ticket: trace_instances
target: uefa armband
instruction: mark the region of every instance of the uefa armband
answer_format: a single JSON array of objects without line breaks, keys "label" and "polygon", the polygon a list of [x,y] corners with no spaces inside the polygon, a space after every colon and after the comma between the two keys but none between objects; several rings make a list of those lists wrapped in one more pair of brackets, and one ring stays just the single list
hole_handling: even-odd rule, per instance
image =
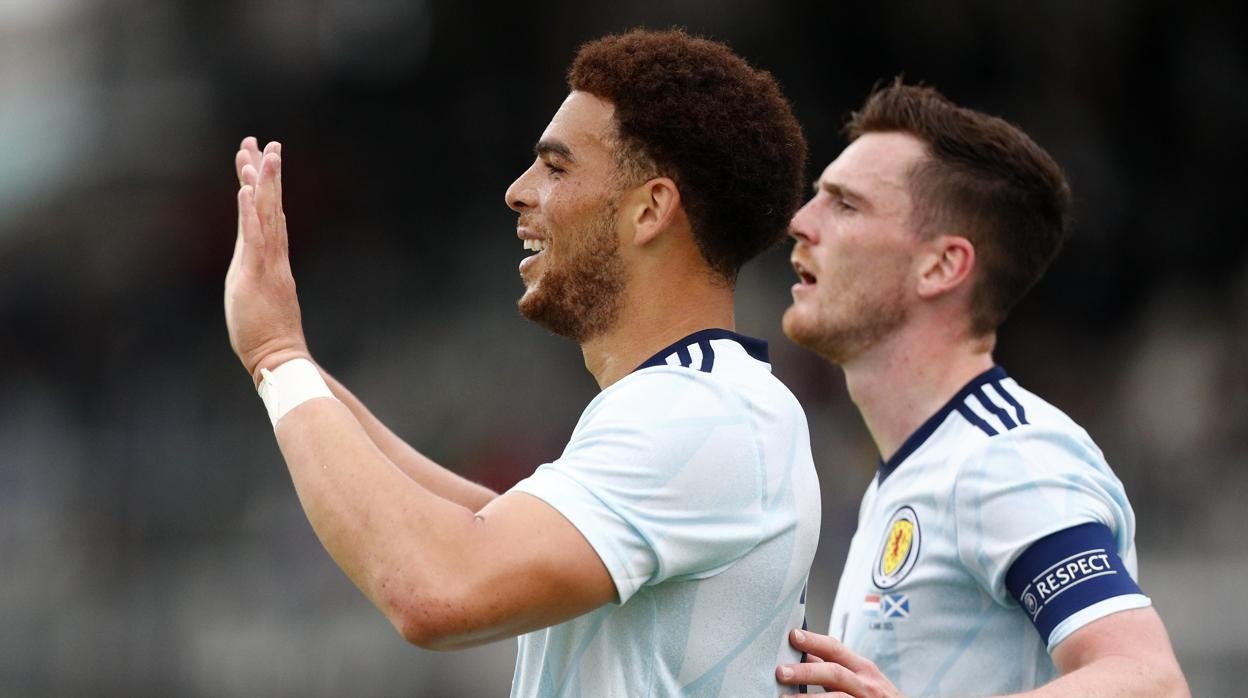
[{"label": "uefa armband", "polygon": [[318,368],[308,359],[299,358],[284,362],[271,371],[267,369],[261,369],[262,380],[257,390],[265,406],[274,429],[281,418],[296,407],[309,400],[322,397],[335,398],[322,377]]}]

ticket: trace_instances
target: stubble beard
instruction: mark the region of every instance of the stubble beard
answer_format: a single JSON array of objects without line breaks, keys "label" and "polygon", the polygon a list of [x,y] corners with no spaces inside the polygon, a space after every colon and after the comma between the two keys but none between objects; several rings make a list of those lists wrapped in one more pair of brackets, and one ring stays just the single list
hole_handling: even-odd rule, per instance
[{"label": "stubble beard", "polygon": [[582,344],[608,331],[615,323],[620,313],[627,276],[622,260],[619,242],[614,230],[616,205],[606,205],[599,216],[587,223],[583,231],[565,231],[565,235],[580,237],[585,242],[542,273],[537,287],[525,293],[516,304],[523,316],[555,334]]},{"label": "stubble beard", "polygon": [[842,310],[820,308],[813,320],[800,314],[796,306],[791,306],[785,313],[782,323],[784,333],[795,343],[820,355],[833,364],[842,366],[866,353],[905,323],[908,313],[900,291],[869,299],[860,294],[853,294],[852,298],[844,301]]}]

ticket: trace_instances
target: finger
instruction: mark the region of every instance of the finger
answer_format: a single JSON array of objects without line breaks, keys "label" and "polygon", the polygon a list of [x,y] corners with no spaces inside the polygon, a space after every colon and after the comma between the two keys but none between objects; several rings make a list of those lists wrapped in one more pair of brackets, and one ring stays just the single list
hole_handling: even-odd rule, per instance
[{"label": "finger", "polygon": [[263,253],[265,246],[259,218],[256,209],[254,188],[248,185],[241,187],[238,196],[240,233],[243,246],[243,263],[255,270],[260,270],[263,266]]},{"label": "finger", "polygon": [[281,204],[281,187],[280,174],[281,143],[276,141],[272,141],[265,145],[264,156],[267,159],[271,154],[279,158],[277,165],[275,184],[276,204],[280,212]]},{"label": "finger", "polygon": [[844,644],[832,637],[802,630],[793,630],[790,634],[790,644],[795,648],[807,653],[816,655],[825,661],[838,663],[855,672],[867,667],[868,661],[850,650]]},{"label": "finger", "polygon": [[284,208],[284,199],[282,181],[282,172],[281,147],[279,142],[277,149],[278,159],[274,176],[274,189],[277,229],[283,255],[288,256],[288,238]]},{"label": "finger", "polygon": [[283,197],[281,175],[281,162],[282,147],[281,142],[273,141],[267,144],[264,151],[264,159],[269,159],[270,154],[278,158],[276,165],[274,184],[275,203],[278,214],[282,211],[283,201]]},{"label": "finger", "polygon": [[266,239],[271,240],[275,239],[277,235],[277,216],[278,212],[276,176],[280,165],[280,156],[266,152],[261,165],[258,184],[256,188],[256,205]]},{"label": "finger", "polygon": [[258,184],[258,169],[250,163],[246,163],[241,170],[241,185],[256,187]]},{"label": "finger", "polygon": [[240,180],[240,184],[250,184],[255,185],[256,181],[248,181],[244,179],[243,168],[249,163],[258,174],[261,162],[261,154],[255,137],[249,136],[241,141],[236,159],[236,169],[238,172]]},{"label": "finger", "polygon": [[238,179],[240,186],[249,183],[244,180],[244,169],[250,162],[250,154],[241,148],[240,150],[236,152],[235,161],[236,175]]},{"label": "finger", "polygon": [[831,662],[817,663],[787,664],[777,667],[776,678],[779,683],[785,685],[819,685],[830,691],[843,691],[852,695],[865,695],[865,684],[858,676],[844,666]]},{"label": "finger", "polygon": [[240,186],[240,190],[238,195],[237,210],[238,211],[236,240],[232,265],[235,260],[240,262],[244,253],[244,214],[245,208],[242,196],[242,186]]},{"label": "finger", "polygon": [[251,136],[244,138],[239,148],[248,153],[251,162],[258,170],[261,158],[261,152],[259,148],[257,139]]}]

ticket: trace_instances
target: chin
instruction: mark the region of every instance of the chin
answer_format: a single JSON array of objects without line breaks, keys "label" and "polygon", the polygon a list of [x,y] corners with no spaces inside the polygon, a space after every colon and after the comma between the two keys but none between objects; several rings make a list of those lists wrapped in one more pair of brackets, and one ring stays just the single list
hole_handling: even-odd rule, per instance
[{"label": "chin", "polygon": [[523,317],[556,335],[582,344],[588,337],[588,331],[583,319],[547,294],[543,293],[540,289],[535,288],[528,291],[517,301],[518,311]]},{"label": "chin", "polygon": [[786,337],[800,346],[809,347],[811,342],[813,332],[811,332],[810,323],[803,318],[800,310],[795,305],[789,307],[782,316],[782,330]]},{"label": "chin", "polygon": [[527,319],[542,324],[541,319],[544,314],[544,305],[543,300],[540,290],[534,287],[529,287],[525,291],[517,301],[516,306],[520,314]]},{"label": "chin", "polygon": [[821,326],[817,319],[803,316],[792,306],[782,317],[782,329],[786,337],[795,344],[816,354],[835,365],[842,365],[847,359],[844,347],[840,346],[838,339],[827,332],[827,328]]}]

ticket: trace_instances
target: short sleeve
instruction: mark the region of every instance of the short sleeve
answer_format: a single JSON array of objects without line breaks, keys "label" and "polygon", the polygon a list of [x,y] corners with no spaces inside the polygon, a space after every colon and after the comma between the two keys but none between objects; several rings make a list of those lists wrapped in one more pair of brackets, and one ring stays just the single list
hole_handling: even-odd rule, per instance
[{"label": "short sleeve", "polygon": [[1110,532],[1116,553],[1124,557],[1133,552],[1134,518],[1120,483],[1105,464],[1099,450],[1083,435],[1030,426],[1023,426],[992,438],[967,456],[961,465],[955,492],[957,551],[966,568],[999,604],[1013,604],[1017,601],[1006,587],[1006,575],[1016,560],[1033,544],[1052,534],[1084,524],[1098,524]]},{"label": "short sleeve", "polygon": [[541,467],[513,488],[544,500],[570,521],[586,538],[612,575],[622,604],[642,587],[669,580],[703,578],[721,571],[758,544],[762,531],[762,470],[754,427],[741,397],[706,373],[661,366],[633,374],[601,394],[587,409],[560,459]]}]

